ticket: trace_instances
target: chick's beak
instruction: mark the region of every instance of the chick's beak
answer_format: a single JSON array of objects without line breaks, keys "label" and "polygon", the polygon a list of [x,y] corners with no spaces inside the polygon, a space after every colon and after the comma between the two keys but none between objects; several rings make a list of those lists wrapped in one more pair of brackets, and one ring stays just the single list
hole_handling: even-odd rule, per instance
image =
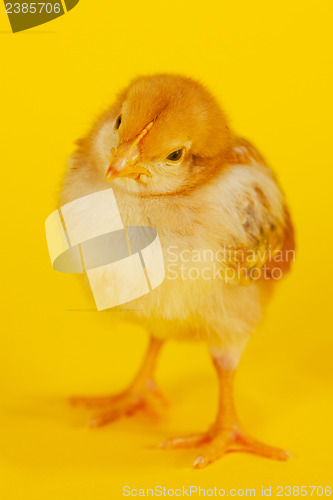
[{"label": "chick's beak", "polygon": [[110,164],[106,172],[105,177],[105,181],[110,181],[114,179],[124,177],[131,178],[139,182],[141,175],[152,176],[148,169],[141,166],[135,166],[140,156],[138,148],[128,147],[119,147],[116,149],[112,147],[111,153],[111,157]]}]

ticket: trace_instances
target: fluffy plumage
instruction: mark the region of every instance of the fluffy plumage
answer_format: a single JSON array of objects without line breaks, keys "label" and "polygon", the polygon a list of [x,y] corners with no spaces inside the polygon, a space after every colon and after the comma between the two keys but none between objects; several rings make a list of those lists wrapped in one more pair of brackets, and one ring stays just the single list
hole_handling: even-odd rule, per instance
[{"label": "fluffy plumage", "polygon": [[[227,117],[211,94],[200,84],[188,78],[172,75],[157,75],[135,79],[119,96],[114,104],[97,122],[88,135],[78,142],[78,148],[70,160],[60,199],[61,204],[96,191],[112,186],[124,225],[146,225],[154,227],[158,232],[163,249],[166,268],[166,278],[162,285],[149,294],[132,302],[135,313],[123,313],[129,318],[144,324],[158,343],[170,338],[199,338],[207,341],[220,379],[236,369],[248,337],[260,320],[262,310],[274,285],[289,268],[294,242],[292,226],[283,194],[272,171],[258,152],[249,142],[236,136],[229,128]],[[242,263],[243,272],[231,280],[225,280],[229,270],[237,269]],[[248,273],[252,267],[259,268],[260,278],[248,279]],[[180,152],[182,157],[176,161],[170,160],[170,154]],[[223,273],[216,276],[216,268],[222,265]],[[105,174],[111,170],[110,183],[105,180]],[[230,249],[226,258],[221,258],[221,252]],[[269,252],[280,259],[267,258]],[[198,275],[198,279],[191,279],[189,274]],[[214,459],[205,457],[204,464]],[[256,258],[248,259],[250,251]]]}]

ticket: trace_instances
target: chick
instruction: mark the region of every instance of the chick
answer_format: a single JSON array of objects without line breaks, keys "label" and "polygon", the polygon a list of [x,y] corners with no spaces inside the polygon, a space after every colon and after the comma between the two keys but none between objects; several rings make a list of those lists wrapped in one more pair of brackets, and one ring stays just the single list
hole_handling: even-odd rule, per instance
[{"label": "chick", "polygon": [[258,152],[249,142],[235,135],[230,129],[227,117],[211,93],[192,79],[175,75],[162,74],[136,79],[119,95],[112,107],[105,112],[86,137],[78,141],[78,149],[70,159],[60,198],[60,204],[112,186],[124,225],[152,226],[157,230],[164,254],[166,277],[162,285],[147,295],[133,301],[129,312],[128,304],[118,307],[125,317],[144,325],[151,334],[148,350],[140,371],[128,389],[114,396],[73,398],[73,403],[101,409],[90,421],[90,426],[99,426],[142,410],[153,418],[163,411],[165,400],[154,382],[154,371],[161,347],[167,339],[200,339],[207,343],[219,382],[219,401],[216,419],[208,431],[187,436],[168,439],[161,446],[166,449],[196,447],[198,451],[193,467],[202,468],[228,452],[237,450],[285,461],[288,452],[259,442],[244,431],[237,417],[233,399],[233,386],[235,373],[247,341],[260,320],[262,312],[277,281],[288,271],[294,246],[293,228],[284,197],[272,171]]}]

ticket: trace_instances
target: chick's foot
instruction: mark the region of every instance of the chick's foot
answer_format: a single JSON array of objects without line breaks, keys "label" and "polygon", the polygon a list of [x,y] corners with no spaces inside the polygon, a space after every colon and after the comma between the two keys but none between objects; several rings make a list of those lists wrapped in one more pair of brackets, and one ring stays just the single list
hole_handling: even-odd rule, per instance
[{"label": "chick's foot", "polygon": [[98,408],[102,411],[93,416],[89,422],[89,427],[93,428],[100,427],[121,418],[131,416],[139,412],[144,414],[153,421],[157,422],[161,420],[167,405],[167,400],[152,380],[147,380],[145,384],[141,387],[133,386],[118,394],[109,396],[99,397],[84,397],[80,396],[71,398],[71,404],[83,406],[90,408]]},{"label": "chick's foot", "polygon": [[236,425],[229,428],[219,428],[213,425],[208,432],[189,435],[188,436],[169,439],[159,446],[164,449],[182,449],[196,447],[200,447],[200,452],[193,463],[193,467],[197,469],[203,468],[221,457],[227,453],[237,451],[246,452],[273,459],[285,461],[291,455],[284,450],[267,445],[247,435]]}]

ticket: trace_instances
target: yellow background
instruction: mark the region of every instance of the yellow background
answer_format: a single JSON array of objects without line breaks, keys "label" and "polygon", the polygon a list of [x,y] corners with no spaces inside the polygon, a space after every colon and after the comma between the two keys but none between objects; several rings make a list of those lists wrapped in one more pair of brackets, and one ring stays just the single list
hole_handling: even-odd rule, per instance
[{"label": "yellow background", "polygon": [[[63,17],[35,29],[12,35],[3,4],[0,8],[1,90],[1,214],[2,222],[1,303],[0,488],[3,499],[122,499],[122,487],[185,486],[232,488],[257,488],[258,497],[262,485],[328,485],[332,479],[332,218],[332,10],[331,1],[217,1],[80,1],[77,7]],[[217,95],[230,116],[235,130],[253,140],[274,167],[285,190],[297,230],[298,255],[292,274],[281,284],[262,324],[251,341],[239,368],[236,389],[237,406],[245,427],[259,438],[288,449],[294,458],[284,464],[244,454],[230,454],[201,472],[190,469],[196,451],[168,452],[156,449],[156,445],[171,435],[205,429],[214,417],[217,399],[217,383],[204,345],[169,344],[162,354],[156,378],[173,403],[167,422],[154,427],[139,418],[119,422],[94,432],[87,429],[89,411],[69,408],[65,397],[78,393],[101,393],[120,389],[128,383],[138,367],[147,342],[146,332],[115,322],[112,311],[97,313],[90,295],[86,295],[77,276],[55,273],[50,265],[44,233],[44,220],[55,208],[60,181],[75,140],[86,132],[96,115],[112,102],[116,94],[133,76],[161,71],[178,72],[201,79]]]}]

